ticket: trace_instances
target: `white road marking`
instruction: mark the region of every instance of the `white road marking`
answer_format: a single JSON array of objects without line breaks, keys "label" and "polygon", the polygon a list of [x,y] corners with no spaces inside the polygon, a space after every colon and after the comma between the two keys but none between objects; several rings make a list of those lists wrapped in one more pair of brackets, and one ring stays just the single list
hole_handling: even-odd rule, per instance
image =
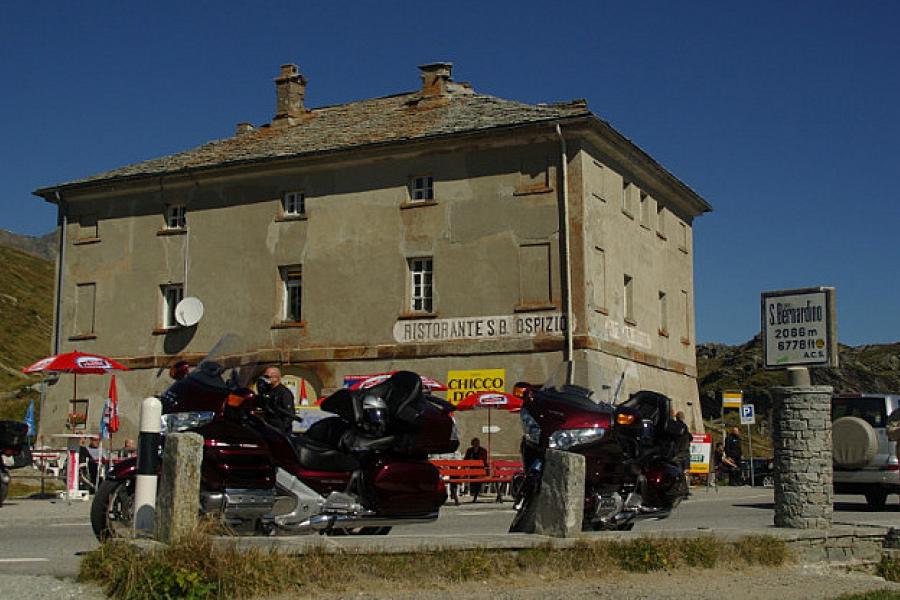
[{"label": "white road marking", "polygon": [[13,563],[36,562],[49,562],[49,558],[9,558],[5,559],[0,557],[0,563]]}]

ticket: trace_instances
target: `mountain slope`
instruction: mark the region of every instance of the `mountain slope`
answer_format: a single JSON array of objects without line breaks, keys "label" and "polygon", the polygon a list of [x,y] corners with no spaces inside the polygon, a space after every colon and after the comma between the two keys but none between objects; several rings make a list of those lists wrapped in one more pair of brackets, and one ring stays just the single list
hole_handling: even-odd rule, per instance
[{"label": "mountain slope", "polygon": [[[757,336],[741,346],[731,346],[716,344],[701,344],[697,348],[698,383],[704,418],[711,418],[720,415],[721,409],[718,393],[724,390],[743,390],[745,402],[755,403],[757,413],[763,413],[771,407],[770,387],[787,385],[788,379],[786,370],[767,370],[762,367],[763,360],[761,338]],[[812,385],[832,385],[836,392],[845,393],[873,391],[900,393],[900,342],[891,344],[867,345],[857,347],[839,346],[839,368],[810,368]]]},{"label": "mountain slope", "polygon": [[17,249],[27,254],[39,257],[51,262],[56,261],[57,249],[57,234],[55,231],[39,237],[23,235],[17,234],[6,230],[0,229],[0,246]]},{"label": "mountain slope", "polygon": [[53,263],[17,250],[0,245],[0,393],[12,391],[33,381],[21,374],[21,368],[49,354],[53,319],[54,269]]}]

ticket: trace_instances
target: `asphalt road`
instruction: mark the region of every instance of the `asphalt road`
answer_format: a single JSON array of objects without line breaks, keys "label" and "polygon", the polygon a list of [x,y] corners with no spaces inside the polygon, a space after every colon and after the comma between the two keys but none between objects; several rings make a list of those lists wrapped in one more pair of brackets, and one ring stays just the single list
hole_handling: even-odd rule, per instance
[{"label": "asphalt road", "polygon": [[[0,510],[0,574],[73,576],[78,572],[79,554],[97,547],[89,522],[89,502],[67,502],[59,500],[35,500],[11,499]],[[695,488],[690,498],[680,506],[670,518],[662,521],[644,521],[636,525],[635,532],[667,530],[759,529],[762,534],[773,525],[773,494],[771,489],[742,487],[734,488],[723,487],[718,489]],[[492,498],[486,498],[473,505],[464,499],[459,508],[451,504],[442,509],[440,519],[434,523],[395,528],[391,535],[438,536],[459,533],[505,534],[513,515],[510,501],[495,503]],[[897,526],[900,522],[900,506],[895,495],[888,499],[891,503],[885,511],[869,512],[861,496],[837,496],[833,522],[888,526]]]}]

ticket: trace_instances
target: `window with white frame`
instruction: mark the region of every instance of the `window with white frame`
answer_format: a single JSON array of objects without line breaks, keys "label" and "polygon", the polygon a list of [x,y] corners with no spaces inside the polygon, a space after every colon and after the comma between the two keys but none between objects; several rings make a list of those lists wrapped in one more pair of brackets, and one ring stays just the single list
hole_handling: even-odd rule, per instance
[{"label": "window with white frame", "polygon": [[409,307],[412,312],[432,313],[433,309],[433,260],[429,257],[407,259],[408,263],[410,276],[410,287],[409,291],[410,303]]},{"label": "window with white frame", "polygon": [[415,202],[429,201],[434,199],[433,180],[432,176],[429,175],[425,176],[415,176],[410,179],[409,187],[410,201]]},{"label": "window with white frame", "polygon": [[162,299],[161,309],[161,324],[164,329],[168,329],[175,328],[179,326],[175,316],[175,309],[184,297],[184,289],[183,284],[168,284],[160,286]]},{"label": "window with white frame", "polygon": [[285,266],[280,268],[283,288],[282,293],[283,300],[282,305],[282,313],[281,318],[283,322],[292,323],[299,323],[302,319],[302,269],[300,265]]},{"label": "window with white frame", "polygon": [[165,214],[165,229],[184,229],[186,226],[186,207],[182,204],[178,205],[174,204],[166,205]]},{"label": "window with white frame", "polygon": [[285,193],[282,199],[283,216],[301,216],[305,215],[305,194],[301,191],[294,191]]}]

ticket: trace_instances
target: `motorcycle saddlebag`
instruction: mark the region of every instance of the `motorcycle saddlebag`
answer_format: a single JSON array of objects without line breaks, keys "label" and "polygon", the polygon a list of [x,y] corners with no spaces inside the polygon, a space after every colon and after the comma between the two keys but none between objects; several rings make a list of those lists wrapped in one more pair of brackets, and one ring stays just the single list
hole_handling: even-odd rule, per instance
[{"label": "motorcycle saddlebag", "polygon": [[0,423],[0,450],[13,450],[17,452],[27,441],[28,426],[22,422],[7,420],[2,420]]}]

